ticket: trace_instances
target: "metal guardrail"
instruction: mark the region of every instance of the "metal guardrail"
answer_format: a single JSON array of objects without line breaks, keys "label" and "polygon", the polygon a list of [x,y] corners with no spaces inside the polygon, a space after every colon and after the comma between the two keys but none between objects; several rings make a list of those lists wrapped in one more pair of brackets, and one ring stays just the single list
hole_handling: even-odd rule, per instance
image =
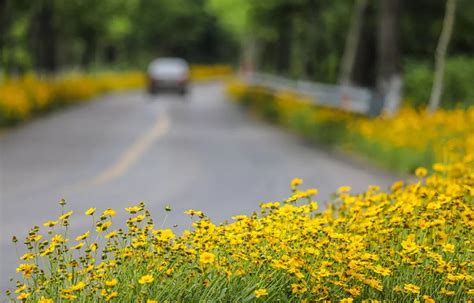
[{"label": "metal guardrail", "polygon": [[300,80],[293,80],[282,77],[269,74],[259,73],[253,73],[244,79],[253,85],[257,85],[269,88],[275,90],[288,90],[293,91],[312,100],[316,104],[340,109],[366,115],[373,115],[373,93],[370,89],[350,86],[345,86],[325,84]]}]

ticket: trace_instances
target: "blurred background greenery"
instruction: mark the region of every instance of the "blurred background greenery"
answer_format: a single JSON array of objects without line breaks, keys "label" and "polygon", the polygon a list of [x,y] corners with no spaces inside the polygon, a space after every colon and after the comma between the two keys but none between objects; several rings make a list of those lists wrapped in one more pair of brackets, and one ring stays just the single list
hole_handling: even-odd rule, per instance
[{"label": "blurred background greenery", "polygon": [[[103,0],[99,1],[91,0],[0,0],[0,32],[1,68],[4,76],[19,75],[31,71],[41,74],[69,70],[92,71],[118,69],[142,69],[154,58],[160,56],[180,56],[195,64],[227,63],[246,68],[279,74],[294,78],[330,83],[340,82],[341,66],[354,14],[358,8],[361,21],[354,64],[349,76],[351,84],[372,87],[377,86],[377,31],[380,26],[380,18],[388,17],[381,14],[380,1],[280,0]],[[394,67],[400,70],[404,80],[404,101],[418,107],[428,102],[433,75],[434,54],[441,30],[446,2],[442,0],[391,0],[397,6],[387,16],[396,20],[398,40],[394,54],[397,58]],[[474,103],[474,90],[472,84],[474,77],[474,41],[472,33],[474,29],[474,7],[471,0],[458,0],[454,28],[449,46],[442,106],[449,108]]]}]

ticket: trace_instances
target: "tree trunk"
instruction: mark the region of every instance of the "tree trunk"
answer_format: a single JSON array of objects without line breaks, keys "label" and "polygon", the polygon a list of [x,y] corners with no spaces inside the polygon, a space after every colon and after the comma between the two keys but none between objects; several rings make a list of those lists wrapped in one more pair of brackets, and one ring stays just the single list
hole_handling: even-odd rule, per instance
[{"label": "tree trunk", "polygon": [[54,22],[54,1],[50,0],[45,0],[38,3],[38,10],[34,16],[29,34],[31,38],[32,44],[34,51],[35,65],[38,72],[55,72],[57,69],[57,31]]},{"label": "tree trunk", "polygon": [[299,22],[298,18],[292,18],[292,28],[291,26],[293,32],[291,36],[293,40],[290,42],[291,47],[289,57],[289,75],[291,78],[298,79],[305,78],[304,64],[303,41],[304,41],[303,34],[303,25]]},{"label": "tree trunk", "polygon": [[446,9],[443,24],[442,31],[438,43],[436,50],[435,57],[435,69],[434,80],[430,98],[428,110],[432,112],[436,111],[439,106],[441,98],[443,86],[443,82],[445,62],[447,49],[449,42],[451,38],[455,17],[456,4],[456,0],[447,0],[446,5]]},{"label": "tree trunk", "polygon": [[342,58],[340,74],[339,79],[339,84],[345,86],[351,85],[352,81],[352,76],[359,43],[363,24],[363,17],[367,7],[367,0],[356,0],[352,14],[350,27],[346,39],[344,53]]},{"label": "tree trunk", "polygon": [[282,75],[288,75],[290,65],[291,45],[293,41],[292,32],[293,31],[291,22],[287,20],[281,20],[278,26],[277,54],[277,61],[276,68],[277,74]]},{"label": "tree trunk", "polygon": [[255,38],[249,35],[242,41],[242,47],[241,68],[241,72],[246,76],[250,76],[257,71],[258,64],[257,61],[258,56],[257,53],[257,43]]},{"label": "tree trunk", "polygon": [[8,59],[8,52],[7,48],[8,44],[7,39],[7,35],[9,27],[9,23],[7,19],[9,15],[8,14],[8,4],[7,0],[0,0],[0,64],[2,68],[4,78],[6,79],[10,73],[9,68],[10,70]]},{"label": "tree trunk", "polygon": [[378,22],[377,43],[377,69],[376,92],[376,97],[378,102],[383,101],[383,111],[389,115],[393,115],[398,110],[401,101],[402,79],[400,73],[400,57],[399,34],[400,6],[400,0],[379,0]]},{"label": "tree trunk", "polygon": [[97,45],[96,33],[93,31],[87,31],[85,35],[82,37],[85,45],[85,47],[81,57],[81,66],[86,70],[88,70],[95,58],[96,53]]}]

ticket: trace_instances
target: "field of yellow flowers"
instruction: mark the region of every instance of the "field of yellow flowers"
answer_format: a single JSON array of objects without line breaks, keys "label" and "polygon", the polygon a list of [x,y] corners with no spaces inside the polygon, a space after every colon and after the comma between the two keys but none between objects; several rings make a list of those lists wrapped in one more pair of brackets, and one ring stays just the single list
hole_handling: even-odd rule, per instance
[{"label": "field of yellow flowers", "polygon": [[[193,221],[192,228],[179,234],[170,229],[161,228],[142,202],[122,210],[89,208],[84,214],[77,214],[67,208],[66,201],[60,200],[60,211],[48,221],[32,228],[25,239],[11,239],[21,252],[17,266],[18,280],[6,294],[12,301],[23,302],[189,302],[411,302],[472,302],[474,298],[474,154],[466,133],[466,120],[472,119],[472,112],[445,112],[428,117],[407,110],[413,118],[413,124],[438,120],[454,123],[442,130],[449,141],[452,137],[466,144],[448,146],[442,160],[427,168],[419,167],[415,169],[416,180],[409,182],[397,181],[387,189],[372,185],[363,193],[352,193],[350,186],[341,186],[324,208],[316,199],[318,190],[314,188],[303,188],[302,179],[292,179],[290,196],[280,201],[266,201],[252,214],[235,216],[228,223],[216,224],[201,211],[189,209],[185,212]],[[242,97],[241,102],[273,120],[303,130],[307,127],[291,121],[291,112],[297,107],[299,115],[311,114],[311,118],[334,126],[334,132],[345,136],[347,130],[337,130],[341,123],[356,123],[359,133],[370,138],[378,138],[373,134],[364,134],[364,127],[382,127],[403,118],[381,118],[369,121],[362,117],[351,120],[342,113],[324,109],[311,113],[313,106],[288,92],[276,94],[278,106],[292,108],[284,111],[268,105],[269,97],[264,90],[256,87],[251,100]],[[87,216],[93,228],[77,234],[70,234],[76,216]],[[126,222],[115,222],[118,211],[130,214]],[[232,86],[231,93],[243,96],[244,86]],[[461,139],[452,136],[457,129]],[[172,209],[166,207],[164,216]],[[395,136],[391,144],[398,142]]]},{"label": "field of yellow flowers", "polygon": [[37,114],[65,105],[85,101],[100,94],[113,90],[138,88],[144,86],[145,82],[145,78],[143,74],[139,72],[128,72],[126,73],[107,73],[95,75],[77,74],[66,75],[62,77],[52,78],[41,78],[34,75],[27,75],[21,78],[8,80],[0,84],[0,125],[11,125],[27,119]]},{"label": "field of yellow flowers", "polygon": [[[69,228],[76,215],[61,201],[61,213],[31,230],[25,240],[13,239],[13,243],[24,242],[27,250],[21,257],[16,271],[22,276],[7,294],[13,301],[32,302],[96,302],[101,301],[124,302],[276,302],[470,302],[474,297],[474,158],[471,154],[450,165],[437,163],[431,176],[424,167],[416,170],[418,180],[411,183],[395,182],[388,191],[372,184],[363,194],[352,194],[349,186],[341,186],[331,204],[320,212],[315,197],[318,189],[301,189],[303,180],[295,179],[291,182],[292,195],[285,200],[264,202],[253,214],[233,217],[231,223],[216,225],[199,210],[185,211],[194,220],[193,229],[178,235],[169,229],[159,229],[143,202],[122,210],[89,208],[83,216],[89,216],[93,229],[70,235]],[[128,212],[130,216],[126,223],[113,221],[118,211]]]},{"label": "field of yellow flowers", "polygon": [[[102,73],[93,75],[83,74],[72,74],[50,78],[39,77],[32,74],[0,83],[0,126],[11,125],[20,122],[38,114],[66,105],[89,100],[94,97],[107,92],[120,90],[141,88],[145,86],[146,81],[145,76],[142,72],[134,71],[136,72],[116,72]],[[233,72],[231,66],[225,65],[191,65],[191,79],[196,81],[212,79],[223,76],[228,76]]]},{"label": "field of yellow flowers", "polygon": [[249,86],[241,82],[235,81],[229,84],[228,91],[234,98],[238,102],[251,111],[270,121],[280,124],[293,130],[314,141],[329,145],[341,146],[345,149],[358,153],[391,169],[402,172],[413,172],[416,167],[421,166],[429,167],[436,162],[456,161],[459,154],[464,154],[474,151],[474,107],[467,109],[459,109],[448,111],[440,110],[433,114],[415,110],[411,108],[404,108],[396,115],[392,117],[381,116],[373,119],[332,108],[323,107],[314,105],[306,98],[290,91],[271,91],[262,87]]}]

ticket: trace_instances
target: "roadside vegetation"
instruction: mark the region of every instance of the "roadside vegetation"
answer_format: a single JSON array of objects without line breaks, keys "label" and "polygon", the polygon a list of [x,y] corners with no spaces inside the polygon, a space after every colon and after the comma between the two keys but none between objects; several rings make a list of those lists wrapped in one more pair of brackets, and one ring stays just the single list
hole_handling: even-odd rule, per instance
[{"label": "roadside vegetation", "polygon": [[[185,211],[194,220],[193,229],[177,235],[170,229],[160,229],[143,203],[121,210],[89,208],[84,215],[89,217],[92,228],[80,234],[69,233],[76,214],[68,209],[65,201],[60,202],[61,210],[48,221],[31,229],[25,240],[13,238],[14,245],[25,243],[25,253],[20,256],[17,271],[21,277],[7,294],[14,300],[25,302],[161,302],[234,301],[288,302],[328,300],[332,302],[466,302],[474,298],[474,158],[472,153],[461,156],[457,162],[433,165],[433,174],[427,175],[427,168],[416,169],[417,180],[412,183],[395,182],[388,190],[372,185],[362,194],[352,194],[350,186],[342,186],[321,212],[315,198],[318,189],[301,189],[303,180],[295,179],[291,182],[292,195],[285,200],[264,202],[253,214],[233,217],[231,222],[217,225],[198,210]],[[127,222],[114,222],[117,211],[131,213]]]},{"label": "roadside vegetation", "polygon": [[400,112],[393,116],[383,115],[373,119],[338,109],[314,105],[311,100],[290,91],[273,91],[262,87],[250,86],[235,80],[228,85],[228,91],[238,103],[251,112],[271,122],[276,123],[290,129],[314,142],[337,147],[359,154],[384,167],[400,172],[411,173],[419,166],[431,167],[435,162],[452,162],[458,160],[458,155],[474,151],[474,107],[445,110],[439,110],[434,113],[429,113],[423,109],[417,110],[409,106],[404,107]]},{"label": "roadside vegetation", "polygon": [[[54,77],[40,77],[33,74],[29,74],[0,83],[0,126],[7,126],[16,124],[40,114],[45,113],[64,106],[76,103],[86,102],[94,97],[111,91],[144,88],[146,82],[145,73],[138,71],[129,72],[105,72],[93,74],[76,73],[66,74]],[[190,70],[191,79],[195,81],[213,79],[232,74],[232,68],[228,65],[193,65]]]},{"label": "roadside vegetation", "polygon": [[60,107],[80,102],[84,102],[98,95],[103,93],[120,89],[130,89],[143,87],[145,83],[145,78],[143,74],[139,72],[131,72],[127,73],[109,73],[93,75],[79,74],[72,74],[54,78],[41,78],[32,74],[16,79],[11,79],[0,84],[0,126],[11,125],[28,119],[38,114],[47,112]]}]

